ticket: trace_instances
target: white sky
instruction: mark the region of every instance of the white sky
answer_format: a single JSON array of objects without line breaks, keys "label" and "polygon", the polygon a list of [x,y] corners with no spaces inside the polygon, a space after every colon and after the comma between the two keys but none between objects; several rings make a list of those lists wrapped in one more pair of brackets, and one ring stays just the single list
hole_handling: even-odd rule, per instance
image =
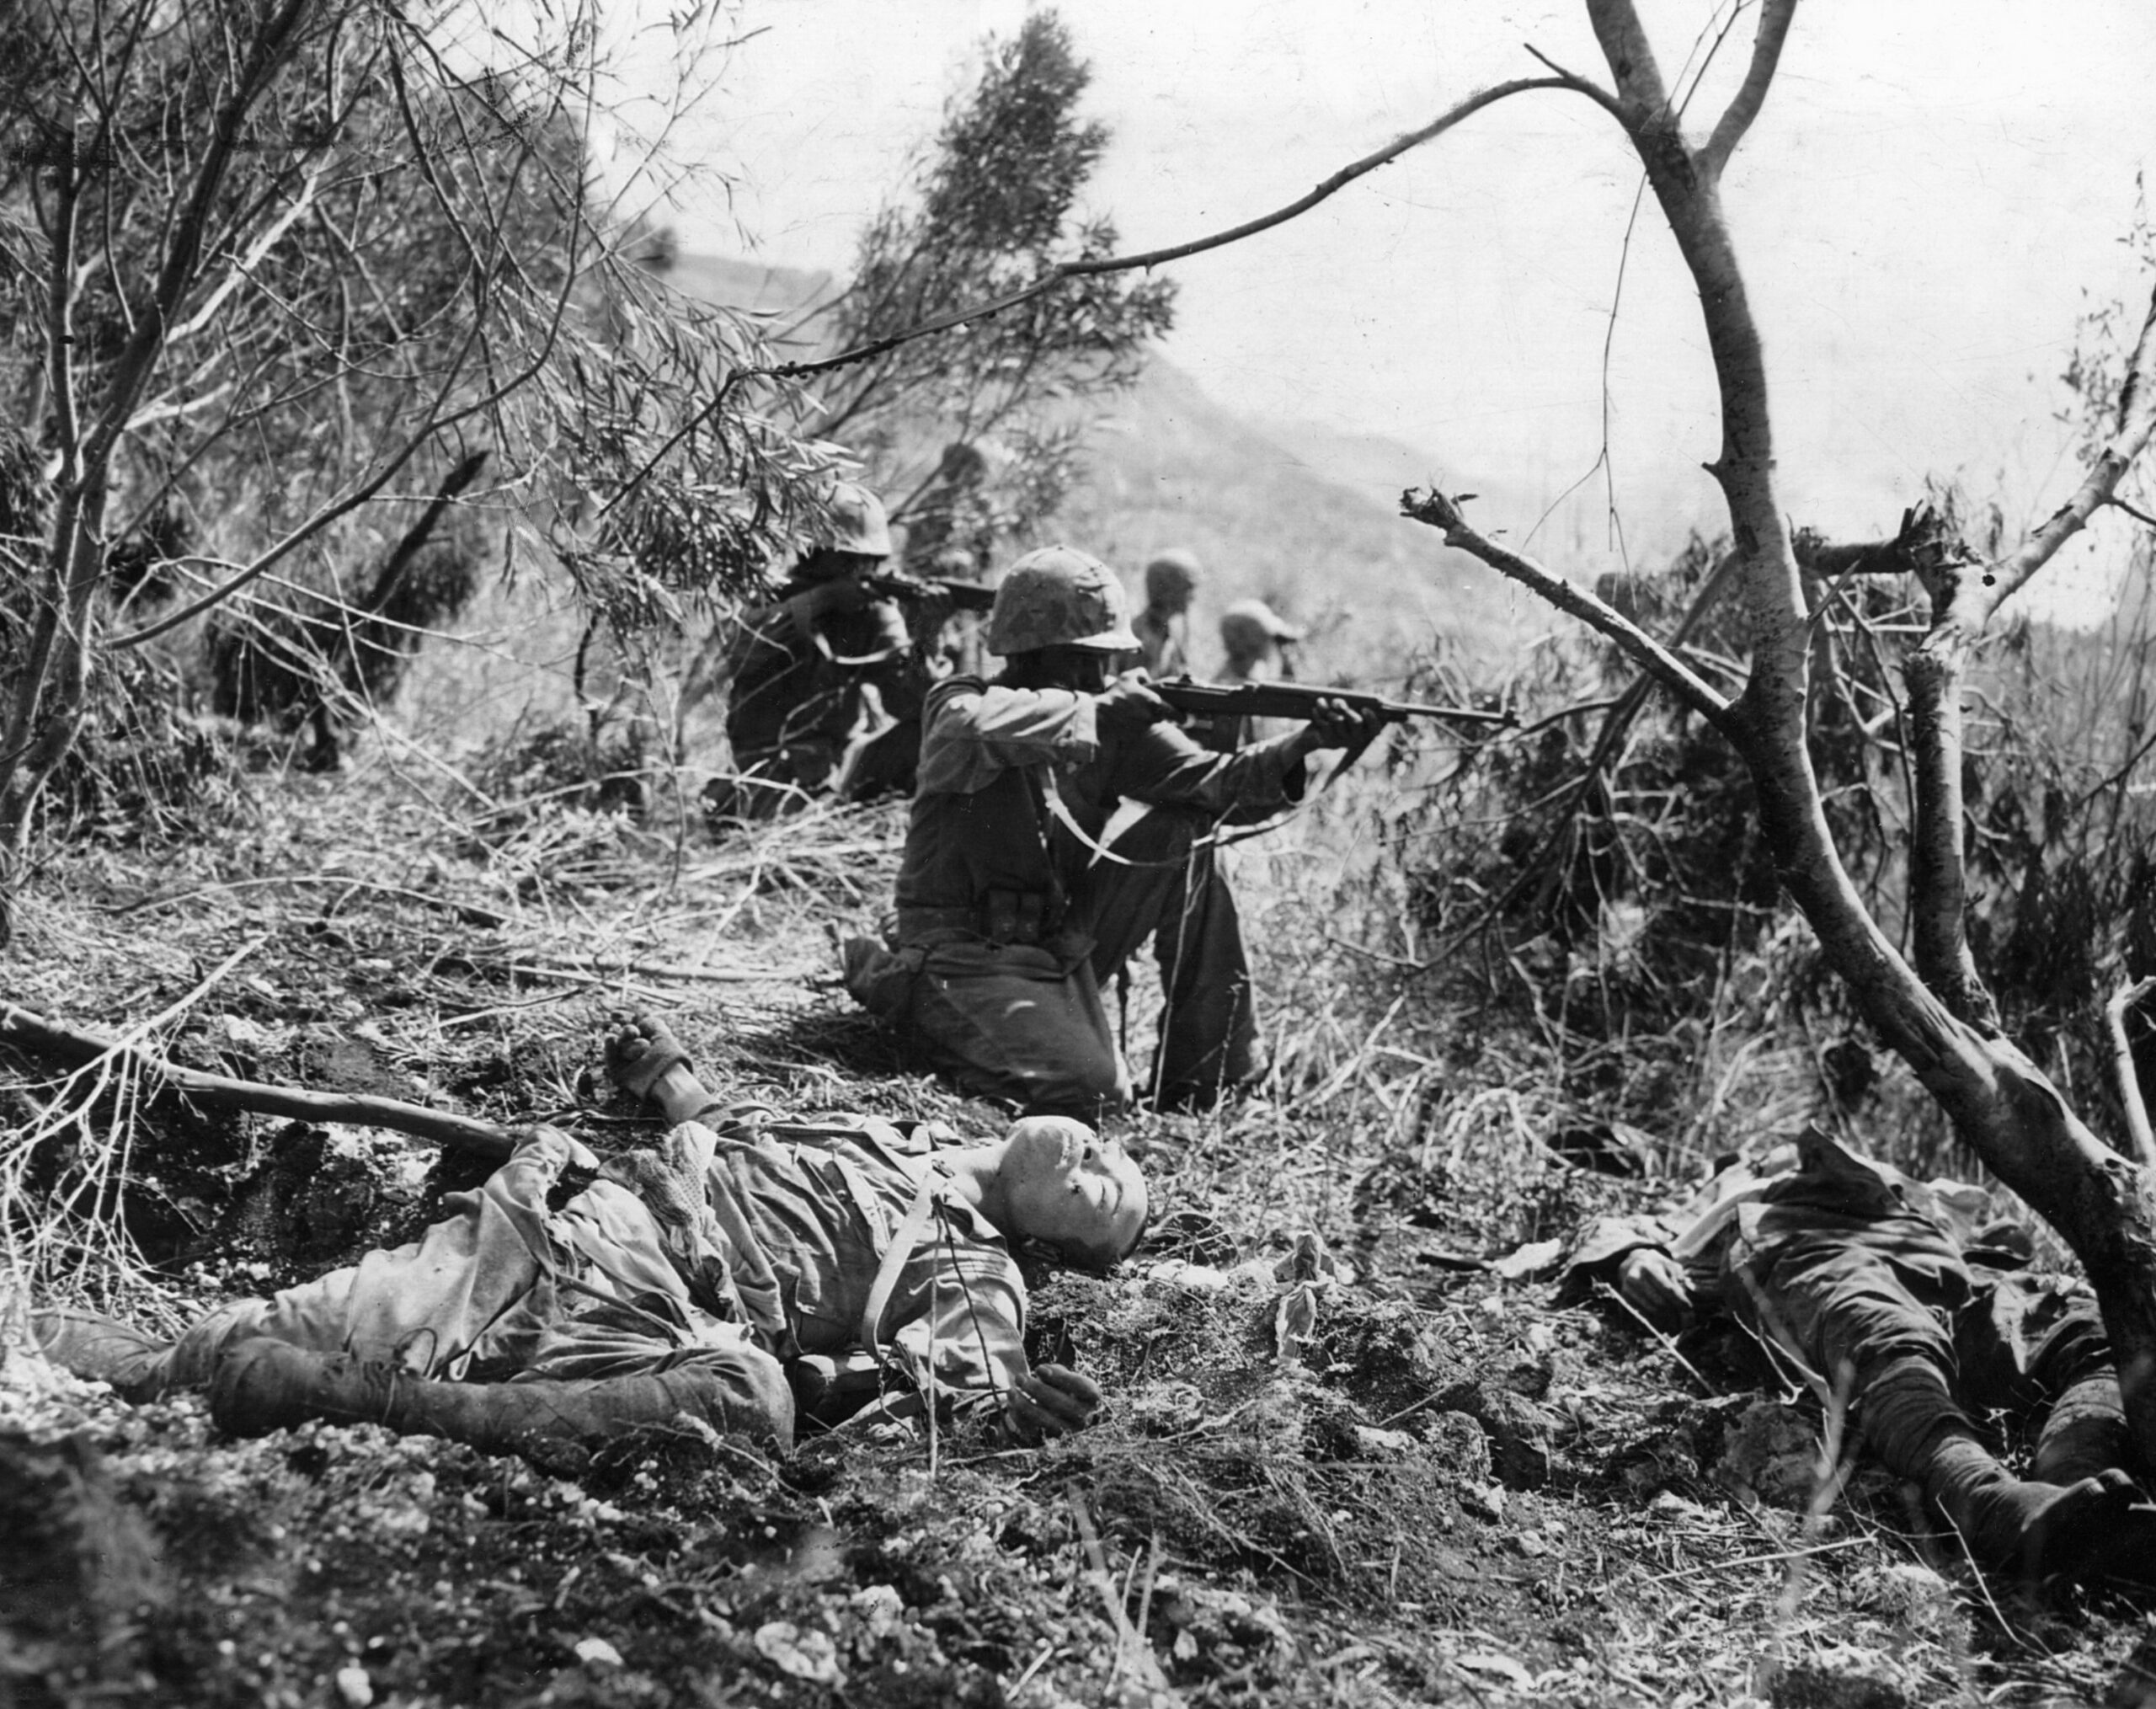
[{"label": "white sky", "polygon": [[[2127,296],[2137,320],[2149,290],[2122,244],[2156,120],[2156,7],[2143,0],[1811,0],[1800,9],[1772,97],[1726,179],[1726,197],[1770,358],[1786,504],[1796,519],[1849,536],[1890,527],[1927,471],[1961,471],[2020,521],[2069,489],[2057,385],[2086,297]],[[1591,467],[1602,438],[1602,345],[1638,172],[1610,120],[1577,95],[1535,92],[1500,104],[1274,232],[1173,268],[1182,296],[1167,354],[1229,408],[1403,440],[1459,484],[1506,471],[1558,483]],[[1066,0],[1059,10],[1096,76],[1087,108],[1115,133],[1089,201],[1115,217],[1129,250],[1179,242],[1261,213],[1485,84],[1538,72],[1523,44],[1608,82],[1577,5],[1433,0]],[[845,269],[858,229],[937,127],[944,99],[973,83],[979,40],[1024,16],[1020,0],[741,0],[739,45],[691,139],[731,190],[685,204],[678,218],[686,245],[792,264]],[[1695,301],[1649,199],[1633,243],[1609,369],[1618,486],[1711,502],[1695,470],[1718,438]],[[1714,12],[1707,0],[1650,0],[1663,70],[1673,74]],[[2052,603],[2070,608],[2100,585],[2088,547],[2056,567]],[[1747,12],[1716,70],[1740,72],[1750,35]],[[1712,81],[1693,113],[1720,110]]]}]

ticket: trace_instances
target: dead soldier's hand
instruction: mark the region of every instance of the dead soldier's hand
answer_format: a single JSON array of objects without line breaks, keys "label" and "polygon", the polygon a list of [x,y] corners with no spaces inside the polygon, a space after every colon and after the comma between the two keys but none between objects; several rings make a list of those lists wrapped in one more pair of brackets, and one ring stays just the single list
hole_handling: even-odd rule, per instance
[{"label": "dead soldier's hand", "polygon": [[1102,1391],[1090,1379],[1059,1364],[1043,1364],[1020,1379],[1007,1403],[1007,1424],[1013,1435],[1028,1442],[1084,1428],[1102,1403]]},{"label": "dead soldier's hand", "polygon": [[1692,1304],[1691,1286],[1682,1263],[1670,1253],[1659,1248],[1641,1247],[1625,1254],[1617,1268],[1617,1285],[1620,1296],[1654,1327],[1667,1332],[1682,1327],[1689,1316]]},{"label": "dead soldier's hand", "polygon": [[1129,735],[1175,717],[1173,710],[1154,691],[1142,672],[1134,672],[1118,677],[1096,697],[1096,726],[1103,732]]}]

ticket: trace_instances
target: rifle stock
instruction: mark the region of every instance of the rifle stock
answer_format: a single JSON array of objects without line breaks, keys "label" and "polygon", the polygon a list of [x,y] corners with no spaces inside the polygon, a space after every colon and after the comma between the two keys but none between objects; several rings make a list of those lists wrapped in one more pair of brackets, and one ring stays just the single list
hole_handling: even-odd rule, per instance
[{"label": "rifle stock", "polygon": [[1394,701],[1364,692],[1283,681],[1206,683],[1182,676],[1151,683],[1154,692],[1175,709],[1193,715],[1270,718],[1308,721],[1320,700],[1335,700],[1360,710],[1376,710],[1390,723],[1423,718],[1492,728],[1516,728],[1517,715],[1473,708]]}]

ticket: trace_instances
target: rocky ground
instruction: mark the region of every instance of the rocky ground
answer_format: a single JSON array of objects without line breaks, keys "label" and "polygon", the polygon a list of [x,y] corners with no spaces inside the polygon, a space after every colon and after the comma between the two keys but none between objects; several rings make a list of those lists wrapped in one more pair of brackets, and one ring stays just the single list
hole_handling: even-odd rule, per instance
[{"label": "rocky ground", "polygon": [[[1603,1146],[1545,1144],[1563,1118],[1494,1019],[1393,1002],[1341,937],[1340,899],[1305,876],[1248,875],[1262,916],[1278,1065],[1262,1093],[1205,1120],[1139,1116],[1127,1135],[1160,1187],[1156,1235],[1113,1277],[1038,1276],[1032,1331],[1039,1354],[1074,1359],[1113,1397],[1099,1426],[1037,1451],[967,1438],[823,1437],[776,1461],[738,1442],[666,1439],[526,1461],[364,1428],[311,1426],[247,1442],[222,1438],[194,1397],[136,1407],[51,1370],[9,1334],[0,1401],[0,1702],[80,1705],[1732,1703],[1795,1705],[2141,1703],[2140,1609],[2118,1596],[1983,1583],[1890,1481],[1836,1461],[1837,1423],[1700,1349],[1668,1347],[1604,1306],[1556,1307],[1549,1266],[1583,1215],[1668,1196],[1677,1167],[1604,1124]],[[715,843],[699,831],[669,841],[575,809],[507,816],[480,834],[411,800],[328,782],[259,803],[228,839],[182,856],[83,846],[41,877],[5,976],[10,999],[50,1017],[118,1032],[195,1068],[567,1125],[602,1150],[644,1130],[594,1074],[608,1015],[660,1006],[721,1088],[990,1132],[996,1117],[906,1074],[830,981],[830,927],[872,914],[895,859],[896,814],[858,813]],[[379,1132],[196,1111],[122,1073],[73,1078],[52,1060],[0,1052],[0,1184],[15,1276],[157,1327],[406,1236],[481,1165]]]}]

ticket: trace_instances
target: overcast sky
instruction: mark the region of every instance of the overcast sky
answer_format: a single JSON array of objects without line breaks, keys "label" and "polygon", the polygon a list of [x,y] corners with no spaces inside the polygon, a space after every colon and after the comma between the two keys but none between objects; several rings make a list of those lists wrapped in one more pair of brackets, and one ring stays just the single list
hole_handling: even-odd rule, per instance
[{"label": "overcast sky", "polygon": [[[1772,97],[1726,179],[1726,200],[1769,353],[1786,504],[1797,518],[1845,535],[1888,528],[1928,471],[1960,471],[2020,517],[2068,490],[2057,383],[2087,300],[2127,296],[2137,318],[2149,291],[2123,244],[2156,117],[2156,6],[2145,0],[1812,0],[1800,9]],[[1174,268],[1183,291],[1168,354],[1221,403],[1259,417],[1289,415],[1405,441],[1460,484],[1505,470],[1557,484],[1591,469],[1604,435],[1603,350],[1639,172],[1606,116],[1577,96],[1535,92],[1500,104],[1274,232]],[[1414,0],[1070,0],[1059,9],[1096,76],[1088,109],[1115,133],[1091,197],[1136,250],[1187,239],[1266,211],[1485,84],[1537,72],[1524,43],[1601,82],[1608,77],[1578,5]],[[945,99],[973,83],[980,40],[1023,18],[1017,0],[744,0],[739,45],[691,141],[731,188],[686,205],[678,217],[686,246],[843,270],[859,227],[935,129]],[[1695,300],[1649,200],[1630,248],[1607,372],[1619,499],[1650,471],[1697,468],[1718,439]],[[1717,13],[1701,0],[1662,0],[1648,8],[1664,71],[1674,73]],[[2086,549],[2057,576],[2055,599],[2085,598],[2095,580]],[[1737,73],[1748,41],[1748,11],[1715,68]],[[1720,110],[1711,78],[1692,112]]]}]

